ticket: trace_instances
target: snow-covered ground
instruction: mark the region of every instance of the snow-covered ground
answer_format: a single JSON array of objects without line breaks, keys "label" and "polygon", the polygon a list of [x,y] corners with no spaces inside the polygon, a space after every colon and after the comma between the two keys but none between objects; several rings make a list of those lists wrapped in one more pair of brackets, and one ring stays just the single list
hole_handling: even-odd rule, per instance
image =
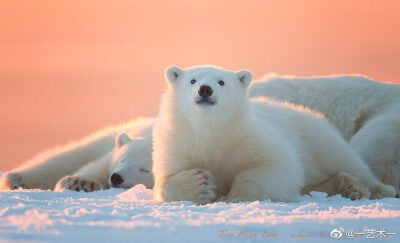
[{"label": "snow-covered ground", "polygon": [[[240,242],[266,241],[291,242],[314,242],[347,240],[347,242],[374,241],[366,237],[379,238],[379,242],[400,242],[400,199],[394,199],[349,201],[338,196],[326,198],[324,193],[312,193],[312,196],[303,196],[299,202],[291,203],[273,203],[269,201],[233,204],[217,203],[204,206],[198,206],[190,202],[183,202],[160,204],[152,201],[152,191],[140,185],[128,190],[114,189],[90,193],[69,191],[59,192],[34,190],[0,191],[0,241],[47,242]],[[330,233],[336,228],[335,236],[343,235],[338,239],[332,239]],[[387,233],[398,233],[381,238],[383,231]]]}]

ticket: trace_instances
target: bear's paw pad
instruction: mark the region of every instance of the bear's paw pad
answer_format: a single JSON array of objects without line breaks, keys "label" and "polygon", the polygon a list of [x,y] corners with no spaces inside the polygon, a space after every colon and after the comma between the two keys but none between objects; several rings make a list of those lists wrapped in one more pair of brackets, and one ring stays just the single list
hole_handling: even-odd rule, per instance
[{"label": "bear's paw pad", "polygon": [[339,193],[344,197],[353,200],[364,198],[369,198],[370,196],[369,190],[363,185],[358,181],[358,179],[346,173],[340,173],[338,177],[340,181],[339,180],[338,193]]},{"label": "bear's paw pad", "polygon": [[216,189],[214,177],[210,171],[198,169],[193,169],[195,170],[191,170],[190,177],[190,185],[192,185],[193,201],[194,201],[200,204],[205,204],[213,202],[216,198],[216,195],[215,191]]},{"label": "bear's paw pad", "polygon": [[56,186],[55,187],[55,191],[70,190],[76,191],[80,191],[91,192],[103,189],[100,183],[96,180],[88,177],[82,176],[76,175],[78,176],[66,176],[59,180]]}]

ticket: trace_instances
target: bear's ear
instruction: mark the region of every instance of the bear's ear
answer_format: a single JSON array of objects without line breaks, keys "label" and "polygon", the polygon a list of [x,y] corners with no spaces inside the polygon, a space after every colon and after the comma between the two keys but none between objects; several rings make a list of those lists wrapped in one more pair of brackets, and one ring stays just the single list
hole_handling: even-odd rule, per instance
[{"label": "bear's ear", "polygon": [[184,71],[179,68],[175,66],[170,66],[172,67],[168,67],[165,72],[166,73],[166,77],[169,82],[174,83],[175,83],[178,78],[182,75],[183,72]]},{"label": "bear's ear", "polygon": [[250,71],[246,70],[241,70],[237,72],[236,73],[238,79],[242,84],[243,85],[247,88],[249,84],[252,79],[252,73]]},{"label": "bear's ear", "polygon": [[126,144],[130,141],[131,141],[131,139],[126,133],[122,133],[118,135],[116,139],[116,146],[119,148]]}]

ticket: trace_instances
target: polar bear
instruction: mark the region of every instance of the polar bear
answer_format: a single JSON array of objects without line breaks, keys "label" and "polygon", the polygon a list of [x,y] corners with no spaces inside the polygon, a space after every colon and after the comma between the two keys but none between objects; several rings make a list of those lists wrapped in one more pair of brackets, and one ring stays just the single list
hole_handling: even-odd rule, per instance
[{"label": "polar bear", "polygon": [[166,78],[169,82],[168,89],[163,96],[159,114],[153,132],[153,172],[155,180],[154,192],[156,201],[165,202],[187,200],[202,204],[206,204],[219,200],[227,202],[266,200],[290,202],[296,200],[304,188],[326,185],[326,181],[338,174],[345,173],[353,177],[366,187],[365,197],[378,198],[395,196],[394,187],[383,184],[375,178],[368,167],[339,134],[325,119],[315,112],[288,104],[278,103],[265,98],[249,99],[247,93],[248,86],[252,78],[252,74],[245,70],[234,72],[211,66],[200,66],[183,70],[177,67],[171,67],[166,70]]},{"label": "polar bear", "polygon": [[[144,184],[149,187],[153,187],[148,177],[153,178],[147,175],[145,179],[139,176],[132,180],[132,176],[139,175],[151,170],[152,163],[151,157],[152,130],[155,118],[141,118],[116,126],[109,127],[100,131],[81,140],[46,152],[38,155],[31,160],[3,175],[0,181],[0,189],[15,189],[19,188],[34,189],[54,189],[58,191],[63,189],[67,189],[79,191],[92,191],[114,187],[130,188],[133,183]],[[125,148],[131,144],[129,151]],[[125,182],[124,177],[128,179]]]},{"label": "polar bear", "polygon": [[290,76],[282,76],[270,75],[253,84],[250,88],[250,97],[257,97],[267,96],[279,100],[301,105],[320,112],[339,130],[344,138],[349,142],[351,147],[358,153],[371,169],[375,176],[384,183],[395,187],[399,194],[400,180],[400,85],[378,82],[372,80],[362,76],[337,76],[302,78]]},{"label": "polar bear", "polygon": [[137,137],[131,138],[125,133],[119,134],[119,136],[116,148],[114,149],[112,163],[110,167],[110,173],[109,183],[112,187],[129,188],[133,187],[139,184],[143,184],[146,188],[151,189],[153,188],[154,182],[152,171],[152,166],[153,162],[152,157],[152,142],[151,135],[144,137]]}]

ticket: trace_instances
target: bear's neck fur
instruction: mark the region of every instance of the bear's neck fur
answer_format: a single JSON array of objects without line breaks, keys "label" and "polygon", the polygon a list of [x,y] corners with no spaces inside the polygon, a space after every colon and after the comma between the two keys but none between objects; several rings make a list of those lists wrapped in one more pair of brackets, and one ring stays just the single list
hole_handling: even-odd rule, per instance
[{"label": "bear's neck fur", "polygon": [[[173,133],[186,137],[191,136],[193,140],[202,141],[208,141],[210,146],[214,146],[222,149],[230,147],[238,142],[249,134],[250,127],[252,117],[251,112],[251,100],[247,97],[243,98],[244,102],[241,102],[241,106],[237,106],[233,111],[225,113],[227,116],[215,121],[209,118],[215,116],[212,112],[204,117],[200,115],[191,120],[179,111],[177,102],[174,99],[174,94],[173,90],[170,90],[164,95],[162,104],[164,104],[160,110],[161,117],[165,118],[164,125],[168,124],[165,128],[173,130],[179,130],[179,133],[177,132]],[[220,134],[217,138],[216,134]]]}]

